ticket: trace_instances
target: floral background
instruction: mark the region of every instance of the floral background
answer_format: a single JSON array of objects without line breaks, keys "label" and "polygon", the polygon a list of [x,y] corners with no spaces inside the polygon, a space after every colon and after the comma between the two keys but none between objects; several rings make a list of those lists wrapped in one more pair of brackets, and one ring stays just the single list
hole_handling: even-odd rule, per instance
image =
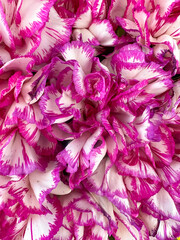
[{"label": "floral background", "polygon": [[125,240],[173,240],[179,236],[180,230],[180,27],[180,0],[174,0],[14,0],[0,0],[0,221],[0,239],[5,240],[81,240],[104,240],[108,239]]}]

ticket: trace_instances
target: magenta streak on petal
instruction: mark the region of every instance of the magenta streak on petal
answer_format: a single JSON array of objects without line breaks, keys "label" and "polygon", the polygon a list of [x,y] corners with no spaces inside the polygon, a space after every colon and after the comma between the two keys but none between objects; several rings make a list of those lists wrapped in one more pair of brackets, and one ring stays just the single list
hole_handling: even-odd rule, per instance
[{"label": "magenta streak on petal", "polygon": [[14,49],[15,47],[11,31],[10,30],[8,24],[6,20],[6,17],[3,10],[2,4],[0,1],[0,29],[1,37],[5,44],[10,48]]},{"label": "magenta streak on petal", "polygon": [[32,223],[32,219],[31,217],[30,228],[31,236],[31,240],[33,240],[33,232]]}]

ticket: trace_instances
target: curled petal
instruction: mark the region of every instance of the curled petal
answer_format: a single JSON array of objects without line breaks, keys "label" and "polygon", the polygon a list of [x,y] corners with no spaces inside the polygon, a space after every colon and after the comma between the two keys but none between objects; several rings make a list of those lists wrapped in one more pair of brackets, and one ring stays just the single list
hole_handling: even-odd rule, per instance
[{"label": "curled petal", "polygon": [[52,64],[49,64],[39,70],[29,81],[25,81],[22,87],[21,92],[22,95],[26,103],[28,103],[32,104],[38,101],[42,95],[43,94],[46,83],[47,78],[50,71],[51,65]]},{"label": "curled petal", "polygon": [[85,74],[90,73],[92,65],[92,59],[94,54],[94,50],[86,43],[82,43],[78,41],[77,41],[70,43],[66,44],[62,47],[61,52],[63,56],[66,61],[71,60],[76,60],[82,69]]},{"label": "curled petal", "polygon": [[74,27],[77,28],[88,28],[92,20],[92,13],[90,4],[87,4],[85,7],[81,6],[83,7],[79,6],[81,7],[77,10],[80,10],[77,12],[76,21],[75,20]]},{"label": "curled petal", "polygon": [[7,22],[5,14],[3,8],[2,3],[0,3],[0,40],[4,42],[8,47],[13,49],[14,47],[15,49],[15,46],[12,34],[8,25],[8,22]]},{"label": "curled petal", "polygon": [[161,141],[157,142],[153,142],[153,140],[150,144],[151,149],[154,156],[154,160],[159,164],[161,165],[163,162],[165,165],[169,165],[172,161],[172,157],[174,153],[174,139],[173,139],[170,131],[167,127],[163,126],[160,128],[161,132]]},{"label": "curled petal", "polygon": [[[107,20],[100,21],[96,20],[94,20],[90,26],[89,29],[92,34],[93,34],[100,44],[100,45],[105,46],[115,46],[118,41],[118,39],[114,31],[113,30],[111,25],[109,21]],[[101,34],[99,34],[99,29],[101,29]]]}]

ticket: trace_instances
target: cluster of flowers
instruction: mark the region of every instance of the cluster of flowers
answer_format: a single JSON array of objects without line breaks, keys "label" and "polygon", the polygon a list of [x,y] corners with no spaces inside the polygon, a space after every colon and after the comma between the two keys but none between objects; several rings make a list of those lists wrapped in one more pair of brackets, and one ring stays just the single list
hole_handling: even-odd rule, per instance
[{"label": "cluster of flowers", "polygon": [[0,240],[7,240],[107,240],[110,235],[117,240],[166,240],[176,238],[180,232],[180,76],[180,4],[180,0],[0,0]]}]

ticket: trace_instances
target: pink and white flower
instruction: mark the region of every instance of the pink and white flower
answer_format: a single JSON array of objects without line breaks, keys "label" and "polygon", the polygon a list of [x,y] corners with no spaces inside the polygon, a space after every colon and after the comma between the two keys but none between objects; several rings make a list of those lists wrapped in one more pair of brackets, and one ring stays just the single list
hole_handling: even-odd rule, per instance
[{"label": "pink and white flower", "polygon": [[[55,2],[54,0],[32,1],[31,2],[25,1],[5,0],[0,4],[1,24],[1,40],[2,62],[4,63],[12,58],[22,56],[33,56],[38,64],[49,61],[53,54],[54,48],[65,43],[69,41],[70,34],[74,19],[64,19],[60,17],[56,11],[53,6]],[[10,48],[10,52],[6,52],[6,47]]]},{"label": "pink and white flower", "polygon": [[173,75],[177,72],[179,72],[180,62],[179,56],[180,48],[179,41],[180,37],[179,24],[180,19],[178,14],[179,8],[179,0],[161,2],[163,1],[124,1],[123,4],[117,0],[113,0],[110,7],[109,18],[114,25],[115,26],[119,25],[139,43],[148,47],[151,46],[153,47],[155,58],[156,56],[161,63],[166,65],[166,69],[171,70]]},{"label": "pink and white flower", "polygon": [[111,235],[116,240],[153,240],[173,240],[179,235],[180,227],[179,197],[180,175],[180,110],[179,75],[174,76],[179,70],[179,0],[160,1],[132,0],[123,1],[113,0],[40,0],[35,1],[21,0],[1,0],[0,6],[0,167],[0,240],[33,240],[70,240],[75,239],[88,240],[108,240]]}]

